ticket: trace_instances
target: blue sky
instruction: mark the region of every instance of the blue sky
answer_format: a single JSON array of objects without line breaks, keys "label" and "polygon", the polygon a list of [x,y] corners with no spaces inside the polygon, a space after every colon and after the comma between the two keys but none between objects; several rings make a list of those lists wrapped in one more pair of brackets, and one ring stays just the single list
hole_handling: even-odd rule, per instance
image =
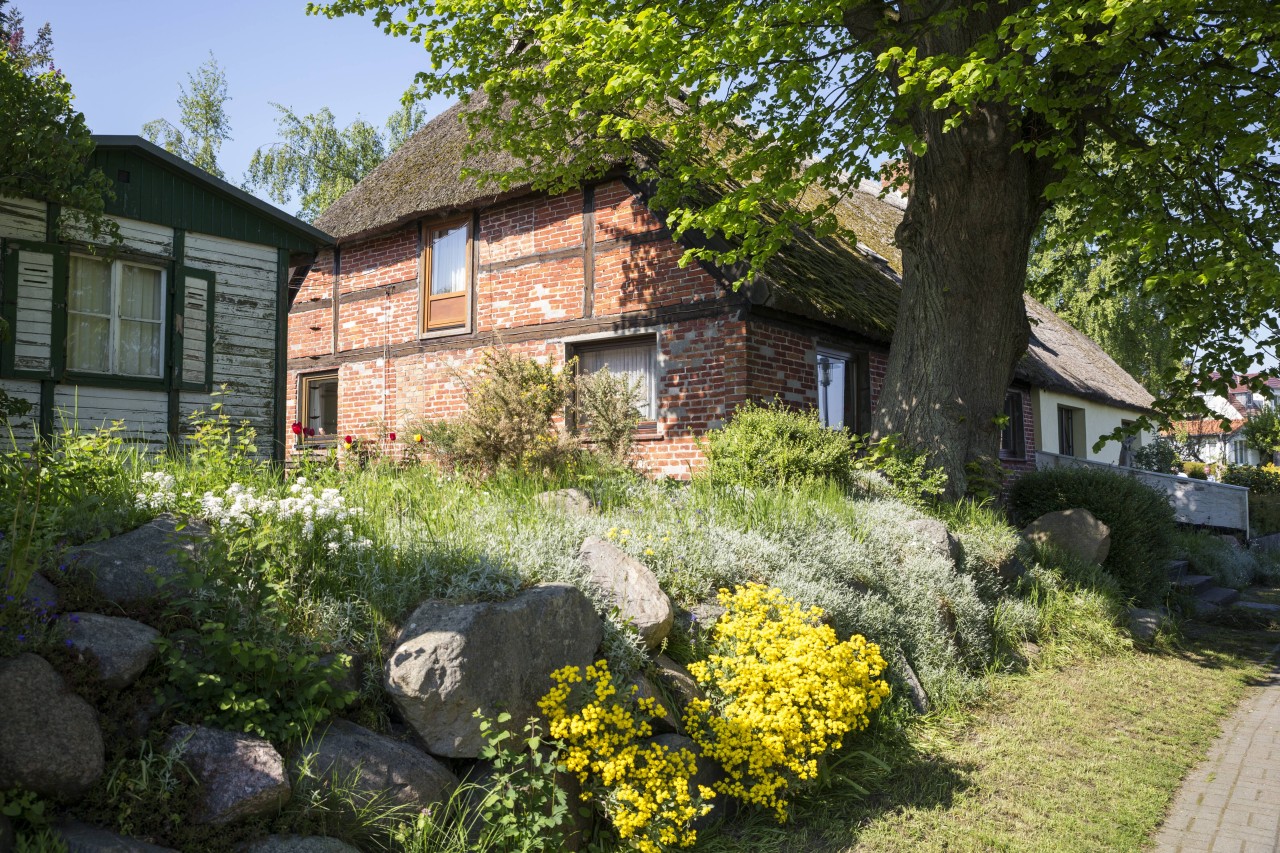
[{"label": "blue sky", "polygon": [[[289,106],[302,115],[328,105],[342,126],[360,116],[380,127],[418,71],[427,69],[427,53],[407,39],[387,37],[367,18],[330,19],[305,15],[306,0],[225,0],[215,3],[186,0],[13,0],[31,31],[46,21],[52,25],[55,61],[72,85],[77,105],[96,134],[138,134],[146,120],[163,117],[176,122],[179,86],[212,52],[227,72],[232,139],[224,145],[219,161],[230,181],[238,185],[255,149],[276,140],[273,101]],[[448,105],[441,99],[427,105],[432,116]]]}]

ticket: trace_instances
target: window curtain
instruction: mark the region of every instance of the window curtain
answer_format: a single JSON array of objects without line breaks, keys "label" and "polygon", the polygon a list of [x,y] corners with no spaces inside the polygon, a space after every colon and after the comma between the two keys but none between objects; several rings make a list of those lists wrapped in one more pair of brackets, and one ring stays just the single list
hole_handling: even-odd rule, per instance
[{"label": "window curtain", "polygon": [[625,374],[640,382],[640,403],[638,407],[642,421],[654,420],[656,416],[654,409],[656,366],[656,350],[654,344],[640,344],[579,352],[579,371],[587,375],[606,368],[614,375]]},{"label": "window curtain", "polygon": [[122,265],[120,298],[118,308],[120,320],[117,345],[117,372],[141,376],[160,376],[162,368],[162,276],[159,270],[130,266]]},{"label": "window curtain", "polygon": [[431,254],[431,295],[439,295],[462,292],[466,286],[466,254],[468,229],[465,224],[449,230],[433,232],[433,240]]},{"label": "window curtain", "polygon": [[73,255],[70,260],[68,296],[67,367],[73,370],[90,370],[98,372],[109,370],[110,360],[111,292],[111,265],[105,261]]}]

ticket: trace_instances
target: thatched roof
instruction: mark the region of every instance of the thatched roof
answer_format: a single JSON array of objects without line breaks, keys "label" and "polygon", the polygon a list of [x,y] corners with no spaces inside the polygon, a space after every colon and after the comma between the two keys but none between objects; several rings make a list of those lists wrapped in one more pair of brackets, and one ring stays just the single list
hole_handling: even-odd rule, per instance
[{"label": "thatched roof", "polygon": [[[773,258],[748,291],[753,303],[841,327],[886,344],[891,339],[900,291],[901,256],[893,240],[905,208],[905,200],[894,192],[881,195],[877,185],[867,182],[840,200],[834,214],[845,231],[856,235],[856,246],[841,236],[821,238],[803,231]],[[403,225],[421,217],[469,210],[528,193],[527,184],[505,190],[461,176],[464,170],[499,172],[519,165],[511,155],[501,152],[465,157],[468,135],[461,117],[462,105],[455,105],[429,122],[315,222],[341,244]],[[1092,341],[1029,296],[1026,307],[1033,326],[1029,351],[1018,365],[1016,377],[1035,386],[1127,408],[1149,410],[1154,398]]]},{"label": "thatched roof", "polygon": [[396,151],[321,215],[314,224],[342,244],[402,225],[424,216],[467,210],[491,204],[503,198],[526,194],[528,186],[516,186],[504,191],[491,183],[481,184],[474,178],[461,178],[463,170],[509,170],[520,164],[505,151],[467,157],[465,151],[468,140],[467,129],[460,117],[464,106],[457,104],[440,114],[402,144]]}]

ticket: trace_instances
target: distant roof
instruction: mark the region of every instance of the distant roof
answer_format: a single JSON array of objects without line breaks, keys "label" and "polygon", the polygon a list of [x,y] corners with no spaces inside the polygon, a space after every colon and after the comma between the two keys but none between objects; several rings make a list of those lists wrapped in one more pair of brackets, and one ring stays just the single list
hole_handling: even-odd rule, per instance
[{"label": "distant roof", "polygon": [[[885,343],[891,340],[900,292],[901,255],[893,240],[907,200],[871,182],[865,182],[839,200],[834,213],[844,231],[856,235],[856,246],[842,236],[820,237],[801,231],[769,261],[759,278],[748,291],[754,303],[839,326]],[[460,176],[464,170],[502,171],[520,164],[505,151],[465,157],[468,135],[457,104],[429,122],[318,219],[316,224],[342,243],[394,228],[424,216],[464,211],[528,193],[529,185],[513,186],[506,191]],[[1154,397],[1091,340],[1029,296],[1025,301],[1033,329],[1028,351],[1017,367],[1016,377],[1035,386],[1121,407],[1150,412]]]},{"label": "distant roof", "polygon": [[1173,429],[1185,431],[1191,437],[1199,438],[1233,434],[1246,422],[1242,420],[1231,420],[1229,429],[1223,430],[1219,418],[1208,417],[1204,418],[1180,420],[1172,423]]},{"label": "distant roof", "polygon": [[[293,216],[176,156],[139,136],[93,134],[95,146],[94,161],[113,183],[117,198],[107,203],[108,212],[132,218],[212,233],[210,223],[240,239],[270,239],[286,248],[316,248],[333,243],[333,238],[322,230]],[[166,179],[164,186],[150,188],[143,196],[121,183],[115,161],[121,155],[139,157],[197,187],[221,203],[216,205],[203,203],[173,186],[171,179]],[[287,246],[279,239],[282,234],[291,236]],[[261,220],[255,223],[245,216]]]}]

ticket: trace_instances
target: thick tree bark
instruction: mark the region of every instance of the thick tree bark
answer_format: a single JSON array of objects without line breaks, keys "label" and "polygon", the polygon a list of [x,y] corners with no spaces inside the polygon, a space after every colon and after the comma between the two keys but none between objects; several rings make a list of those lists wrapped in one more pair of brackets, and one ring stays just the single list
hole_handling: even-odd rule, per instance
[{"label": "thick tree bark", "polygon": [[[910,109],[915,133],[928,144],[923,154],[909,156],[910,182],[908,206],[896,237],[903,256],[903,290],[875,432],[902,434],[906,445],[921,449],[948,474],[948,491],[953,498],[967,491],[967,463],[998,459],[999,417],[1016,363],[1026,350],[1030,332],[1023,300],[1029,246],[1044,208],[1043,191],[1047,176],[1032,155],[1014,150],[1024,133],[1023,118],[1001,103],[976,108],[957,129],[941,132],[947,115],[923,105]],[[935,32],[924,38],[923,52],[960,52],[983,22],[970,17],[971,32]]]}]

